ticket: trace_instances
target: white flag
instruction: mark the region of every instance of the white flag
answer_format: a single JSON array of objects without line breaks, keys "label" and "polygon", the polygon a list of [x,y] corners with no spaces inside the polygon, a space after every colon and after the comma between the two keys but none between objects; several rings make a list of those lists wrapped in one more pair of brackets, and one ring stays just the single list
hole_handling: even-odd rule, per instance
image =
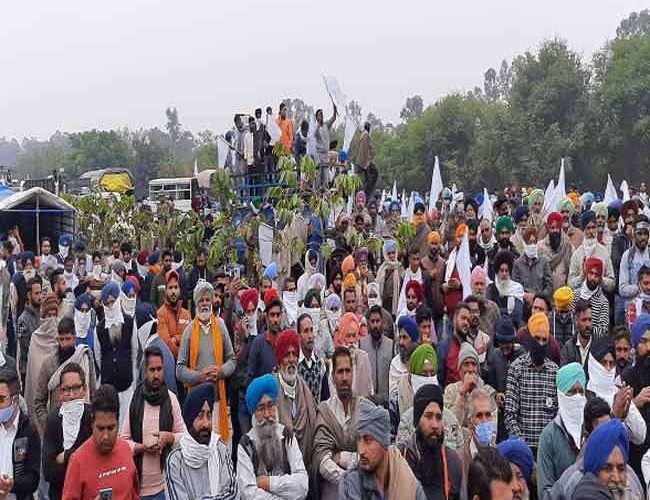
[{"label": "white flag", "polygon": [[604,201],[605,205],[609,206],[610,203],[618,199],[618,194],[612,180],[610,175],[608,173],[608,179],[603,202]]},{"label": "white flag", "polygon": [[345,126],[344,133],[344,138],[342,150],[348,153],[351,143],[358,128],[356,121],[348,114],[346,114]]},{"label": "white flag", "polygon": [[469,247],[468,231],[465,231],[456,258],[456,262],[455,262],[462,286],[463,298],[464,299],[472,294],[471,283],[471,263]]},{"label": "white flag", "polygon": [[270,138],[269,144],[272,146],[276,144],[280,140],[281,134],[281,130],[279,126],[273,116],[266,114],[266,128]]},{"label": "white flag", "polygon": [[335,77],[331,76],[327,76],[323,75],[324,83],[327,91],[334,103],[337,107],[339,111],[343,112],[345,110],[347,103],[347,99],[345,95],[342,91],[338,82]]},{"label": "white flag", "polygon": [[486,188],[483,188],[483,201],[478,210],[478,216],[479,220],[482,219],[486,219],[491,222],[493,218],[493,208],[492,203],[490,197]]},{"label": "white flag", "polygon": [[415,192],[411,191],[408,204],[408,220],[409,222],[413,222],[414,209],[415,201]]},{"label": "white flag", "polygon": [[551,179],[546,189],[544,197],[544,202],[543,211],[545,218],[552,212],[556,210],[553,204],[555,192],[555,186],[554,179]]},{"label": "white flag", "polygon": [[309,130],[307,140],[306,149],[306,153],[317,161],[318,155],[317,157],[315,132],[317,127],[317,123],[314,115],[311,115],[309,122]]},{"label": "white flag", "polygon": [[393,184],[392,191],[392,201],[397,201],[398,199],[397,189],[396,185],[396,181],[395,179]]},{"label": "white flag", "polygon": [[401,218],[404,219],[408,219],[409,209],[408,204],[408,200],[407,200],[405,191],[403,188],[401,199]]},{"label": "white flag", "polygon": [[354,196],[352,195],[351,194],[348,198],[347,202],[346,211],[348,217],[351,217],[353,210]]},{"label": "white flag", "polygon": [[558,203],[566,197],[565,179],[564,158],[561,159],[561,164],[559,176],[555,194],[556,204]]},{"label": "white flag", "polygon": [[378,205],[378,210],[380,214],[383,212],[384,208],[384,204],[386,200],[386,190],[384,189],[382,189],[381,197],[379,207]]},{"label": "white flag", "polygon": [[430,189],[428,211],[431,212],[435,207],[435,205],[442,191],[443,187],[440,170],[438,156],[435,156],[434,168],[433,168],[431,185]]},{"label": "white flag", "polygon": [[259,247],[259,254],[261,258],[262,265],[266,267],[273,259],[272,251],[273,237],[274,232],[272,227],[265,223],[259,225],[258,233]]},{"label": "white flag", "polygon": [[218,168],[224,168],[228,155],[230,151],[230,147],[224,138],[217,138],[217,152]]},{"label": "white flag", "polygon": [[196,177],[197,177],[199,172],[198,171],[198,158],[195,158],[194,163],[193,172],[193,176]]},{"label": "white flag", "polygon": [[622,201],[625,202],[629,200],[630,200],[630,196],[629,191],[628,184],[626,180],[623,180],[620,186],[620,190],[622,194]]}]

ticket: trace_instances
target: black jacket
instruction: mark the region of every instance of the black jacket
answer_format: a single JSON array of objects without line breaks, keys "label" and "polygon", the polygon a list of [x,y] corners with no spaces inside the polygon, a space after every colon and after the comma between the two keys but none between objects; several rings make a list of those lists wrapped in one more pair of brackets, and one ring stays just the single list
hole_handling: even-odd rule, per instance
[{"label": "black jacket", "polygon": [[[623,381],[629,385],[633,390],[633,396],[636,397],[644,387],[650,386],[650,357],[646,357],[645,359],[637,360],[637,364],[628,368],[623,375]],[[630,444],[629,464],[635,471],[640,478],[643,477],[641,470],[641,460],[643,456],[650,447],[650,433],[646,433],[646,438],[644,443],[640,445]],[[650,425],[650,402],[639,409],[647,425]]]},{"label": "black jacket", "polygon": [[[564,366],[569,363],[576,362],[583,365],[580,353],[580,351],[577,344],[578,340],[578,334],[576,333],[573,337],[564,344],[561,348],[560,366]],[[587,361],[583,364],[586,366]],[[585,368],[585,372],[588,373],[588,372]]]},{"label": "black jacket", "polygon": [[36,429],[32,424],[28,416],[21,411],[19,416],[17,433],[14,439],[12,456],[13,460],[13,474],[14,486],[11,492],[15,494],[18,500],[31,500],[35,491],[37,490],[40,478],[41,446],[41,441]]},{"label": "black jacket", "polygon": [[186,307],[189,308],[189,304],[192,299],[193,292],[199,280],[202,279],[212,284],[213,278],[213,274],[207,268],[207,267],[201,270],[195,264],[191,270],[189,274],[187,284],[183,298],[186,302]]},{"label": "black jacket", "polygon": [[111,342],[109,333],[105,326],[104,318],[102,317],[97,325],[96,331],[101,347],[101,377],[102,383],[113,385],[118,392],[128,389],[133,380],[132,357],[138,354],[131,352],[131,341],[132,335],[138,334],[134,329],[133,318],[125,314],[121,337],[116,346]]},{"label": "black jacket", "polygon": [[[82,416],[79,432],[77,439],[71,448],[63,452],[63,439],[62,418],[58,410],[49,413],[47,418],[45,431],[43,439],[43,449],[42,466],[44,477],[49,483],[49,494],[50,500],[59,500],[61,497],[68,463],[71,456],[92,434],[92,422],[90,405],[85,405],[84,412]],[[63,464],[58,464],[55,457],[64,452],[64,462]]]}]

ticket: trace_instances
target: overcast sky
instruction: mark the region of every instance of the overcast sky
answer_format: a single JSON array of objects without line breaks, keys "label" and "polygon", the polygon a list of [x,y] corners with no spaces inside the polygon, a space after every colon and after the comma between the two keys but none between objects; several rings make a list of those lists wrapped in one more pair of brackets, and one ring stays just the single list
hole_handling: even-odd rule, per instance
[{"label": "overcast sky", "polygon": [[481,84],[485,69],[526,50],[534,50],[544,39],[560,36],[587,58],[613,36],[621,19],[648,6],[646,2],[630,0],[494,0],[490,2],[462,0],[331,0],[318,2],[257,0],[175,2],[164,0],[113,0],[109,2],[66,0],[62,2],[24,0],[0,3],[0,136],[47,138],[56,129],[70,132],[93,128],[108,129],[125,126],[133,129],[165,125],[164,108],[177,106],[183,126],[195,132],[208,128],[219,133],[231,124],[233,111],[249,111],[268,104],[275,106],[285,97],[299,97],[319,107],[330,106],[321,80],[322,73],[335,75],[348,98],[360,101],[364,112],[372,111],[386,121],[396,121],[407,96],[420,93],[428,104],[450,91],[470,89]]}]

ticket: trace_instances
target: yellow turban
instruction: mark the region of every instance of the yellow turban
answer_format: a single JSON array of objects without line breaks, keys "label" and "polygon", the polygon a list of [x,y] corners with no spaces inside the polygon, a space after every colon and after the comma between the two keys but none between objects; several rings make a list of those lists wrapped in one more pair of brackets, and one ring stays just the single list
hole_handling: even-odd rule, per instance
[{"label": "yellow turban", "polygon": [[438,231],[431,231],[428,235],[428,236],[427,240],[429,245],[436,244],[440,244],[441,241],[441,237]]},{"label": "yellow turban", "polygon": [[532,315],[531,316],[528,321],[528,328],[531,336],[535,333],[541,332],[545,333],[547,337],[550,333],[550,326],[548,318],[545,313],[540,312]]},{"label": "yellow turban", "polygon": [[553,297],[555,305],[558,309],[563,310],[568,310],[572,306],[573,300],[573,292],[571,288],[567,286],[564,286],[557,289],[554,293]]},{"label": "yellow turban", "polygon": [[573,204],[576,209],[580,207],[580,198],[579,194],[574,191],[567,193],[567,197],[571,200]]},{"label": "yellow turban", "polygon": [[355,275],[352,273],[348,273],[344,279],[343,284],[343,288],[344,292],[346,290],[355,289],[357,282]]},{"label": "yellow turban", "polygon": [[455,233],[455,237],[458,242],[463,236],[467,230],[467,225],[465,224],[460,224],[456,229]]}]

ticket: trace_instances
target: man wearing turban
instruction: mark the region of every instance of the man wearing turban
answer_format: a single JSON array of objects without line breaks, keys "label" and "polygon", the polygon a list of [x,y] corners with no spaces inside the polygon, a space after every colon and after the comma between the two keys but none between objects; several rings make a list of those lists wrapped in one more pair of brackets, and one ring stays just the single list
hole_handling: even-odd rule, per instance
[{"label": "man wearing turban", "polygon": [[566,285],[556,289],[553,295],[553,309],[549,316],[549,321],[553,326],[554,338],[561,346],[573,338],[575,331],[575,315],[573,311],[574,305],[574,294],[572,289]]},{"label": "man wearing turban", "polygon": [[422,282],[425,293],[425,301],[431,310],[434,323],[437,331],[442,332],[442,321],[444,314],[445,299],[442,289],[446,267],[446,262],[442,255],[441,236],[437,231],[433,231],[429,234],[428,241],[428,253],[422,257],[421,261],[422,275]]},{"label": "man wearing turban", "polygon": [[138,341],[133,316],[124,315],[121,307],[122,293],[118,284],[114,281],[109,281],[102,289],[101,295],[104,317],[98,322],[96,331],[101,348],[101,379],[102,383],[113,385],[118,392],[120,403],[120,423],[126,414],[131,396],[133,392],[137,371],[137,357]]},{"label": "man wearing turban", "polygon": [[266,496],[289,500],[306,498],[308,491],[308,476],[297,437],[292,429],[280,423],[277,405],[280,390],[278,379],[273,375],[267,374],[253,380],[246,390],[246,405],[249,413],[252,417],[252,429],[242,437],[238,445],[237,460],[237,474],[242,498],[251,500]]},{"label": "man wearing turban", "polygon": [[610,293],[614,291],[616,281],[612,261],[606,247],[597,242],[597,230],[594,212],[589,211],[582,214],[582,221],[584,233],[584,239],[582,243],[574,252],[571,258],[567,284],[574,290],[580,289],[586,278],[585,261],[590,257],[594,257],[601,260],[603,267],[602,278],[602,287],[605,292]]},{"label": "man wearing turban", "polygon": [[395,316],[399,311],[398,307],[400,290],[400,284],[405,272],[401,264],[398,260],[398,249],[397,242],[393,239],[384,241],[383,248],[383,253],[384,259],[377,272],[376,282],[379,287],[379,294],[382,299],[382,304],[385,309]]},{"label": "man wearing turban", "polygon": [[568,197],[558,202],[556,209],[561,215],[563,220],[562,224],[562,228],[574,249],[578,248],[583,242],[583,232],[578,228],[573,225],[572,219],[576,211],[576,207],[572,200]]},{"label": "man wearing turban", "polygon": [[389,430],[390,424],[388,411],[382,407],[369,402],[362,402],[359,407],[358,434],[357,444],[360,462],[358,468],[346,471],[339,485],[339,498],[346,500],[356,500],[360,498],[378,500],[384,498],[384,491],[387,498],[404,498],[420,500],[426,500],[426,496],[420,483],[407,462],[396,447],[391,445]]},{"label": "man wearing turban", "polygon": [[184,330],[185,330],[191,321],[191,317],[190,313],[187,309],[183,308],[181,298],[180,279],[178,273],[172,270],[167,273],[165,277],[165,296],[163,304],[157,311],[158,331],[159,336],[165,343],[176,359]]},{"label": "man wearing turban", "polygon": [[553,212],[546,218],[546,236],[538,243],[539,253],[549,264],[551,269],[553,289],[556,289],[566,284],[573,252],[573,248],[567,237],[562,230],[562,215],[558,212]]},{"label": "man wearing turban", "polygon": [[214,383],[205,383],[196,387],[186,398],[182,411],[185,428],[178,447],[173,448],[167,459],[166,480],[167,497],[172,498],[219,498],[225,500],[236,500],[240,498],[240,491],[231,458],[231,453],[223,439],[213,427],[212,413],[216,397]]},{"label": "man wearing turban", "polygon": [[586,401],[585,393],[586,377],[582,364],[572,362],[559,369],[556,375],[557,394],[559,411],[557,416],[546,426],[542,432],[539,445],[537,470],[538,474],[538,488],[539,496],[542,497],[545,491],[549,490],[567,468],[575,462],[578,452],[582,447],[583,414]]},{"label": "man wearing turban", "polygon": [[601,425],[592,432],[586,444],[583,469],[585,474],[576,487],[572,499],[577,500],[591,500],[608,499],[635,498],[630,496],[630,491],[626,468],[629,458],[629,441],[626,428],[619,420],[615,419]]},{"label": "man wearing turban", "polygon": [[556,374],[558,370],[558,366],[546,356],[546,346],[549,342],[550,330],[548,317],[542,312],[531,315],[528,321],[528,327],[531,339],[529,352],[521,356],[511,363],[507,374],[505,405],[505,422],[508,433],[524,440],[536,454],[540,436],[543,429],[557,412],[557,403]]},{"label": "man wearing turban", "polygon": [[[354,313],[347,312],[340,319],[339,326],[334,338],[334,347],[345,346],[350,352],[352,357],[353,367],[352,379],[353,378],[352,388],[354,395],[368,397],[374,393],[374,389],[372,379],[370,361],[367,352],[359,348],[359,339],[361,327],[359,317]],[[330,387],[330,393],[333,392],[333,387]]]},{"label": "man wearing turban", "polygon": [[228,402],[226,393],[225,380],[233,374],[236,364],[234,353],[227,327],[221,318],[214,315],[212,303],[215,294],[213,286],[206,282],[199,282],[194,289],[193,299],[196,309],[196,315],[193,321],[186,327],[182,337],[177,360],[177,379],[190,389],[200,383],[211,382],[217,385],[219,433],[224,441],[228,442],[230,435],[228,419]]},{"label": "man wearing turban", "polygon": [[[640,296],[641,291],[639,285],[639,275],[640,271],[643,267],[650,268],[650,247],[648,244],[650,233],[650,223],[645,215],[637,215],[634,225],[634,230],[633,245],[624,252],[621,258],[619,277],[619,293],[624,302],[625,307],[634,302],[635,299]],[[646,301],[649,298],[647,293],[643,293]]]},{"label": "man wearing turban", "polygon": [[428,498],[456,500],[461,498],[465,487],[463,479],[463,463],[457,452],[449,446],[449,428],[443,403],[443,390],[436,384],[425,384],[416,390],[413,399],[413,407],[408,411],[412,414],[410,423],[416,431],[410,433],[408,439],[399,445],[403,455],[421,484]]},{"label": "man wearing turban", "polygon": [[528,227],[534,227],[537,232],[537,234],[540,239],[545,236],[545,224],[543,208],[545,199],[544,192],[540,189],[533,189],[528,196],[528,206],[529,210]]},{"label": "man wearing turban", "polygon": [[501,252],[509,252],[513,260],[519,257],[520,253],[513,243],[512,238],[514,227],[513,219],[506,215],[505,215],[498,218],[495,225],[496,241],[497,239],[496,245],[492,246],[486,253],[488,264],[488,274],[491,279],[494,279],[495,272],[494,265],[494,260],[497,254]]},{"label": "man wearing turban", "polygon": [[[408,284],[412,281],[414,281],[422,285],[423,281],[422,277],[421,258],[420,250],[416,247],[413,246],[409,248],[408,255],[408,259],[409,265],[406,269],[403,277],[398,304],[398,310],[403,311],[407,306],[406,289]],[[420,296],[420,301],[423,299]]]},{"label": "man wearing turban", "polygon": [[275,345],[276,358],[278,362],[276,373],[280,389],[276,403],[279,421],[294,433],[297,439],[305,464],[311,464],[313,433],[316,421],[316,405],[309,387],[298,373],[298,363],[300,355],[300,340],[298,334],[295,330],[285,330],[279,335]]},{"label": "man wearing turban", "polygon": [[391,361],[389,373],[389,392],[393,390],[397,385],[400,379],[404,377],[408,372],[408,368],[406,363],[407,359],[407,353],[411,347],[416,345],[420,342],[419,330],[416,321],[409,316],[401,316],[397,322],[398,336],[398,353]]},{"label": "man wearing turban", "polygon": [[464,234],[468,229],[466,224],[461,224],[456,228],[455,235],[455,244],[449,254],[446,264],[445,274],[442,289],[445,295],[445,303],[449,317],[453,315],[457,304],[462,300],[464,292],[463,291],[459,271],[456,265],[456,260]]},{"label": "man wearing turban", "polygon": [[591,330],[595,338],[609,336],[609,302],[603,291],[602,285],[603,281],[603,261],[596,257],[590,257],[584,260],[584,270],[585,278],[580,287],[574,290],[574,310],[578,301],[589,304],[591,311]]}]

